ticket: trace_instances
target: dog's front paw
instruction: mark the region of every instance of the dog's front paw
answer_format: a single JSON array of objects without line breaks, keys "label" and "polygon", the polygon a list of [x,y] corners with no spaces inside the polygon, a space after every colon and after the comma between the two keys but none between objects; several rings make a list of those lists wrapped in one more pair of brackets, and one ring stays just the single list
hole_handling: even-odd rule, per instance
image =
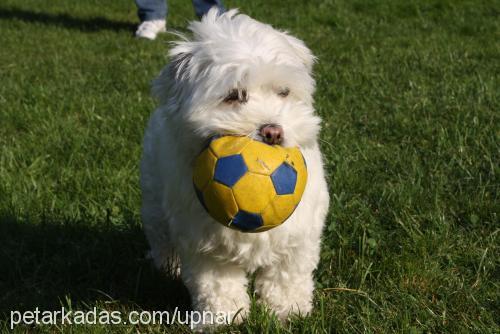
[{"label": "dog's front paw", "polygon": [[312,277],[298,277],[295,281],[291,280],[279,282],[269,278],[265,278],[261,277],[256,283],[258,293],[262,301],[273,310],[281,321],[286,321],[291,314],[307,315],[312,309],[313,285]]},{"label": "dog's front paw", "polygon": [[248,315],[250,302],[247,293],[243,295],[225,295],[213,296],[209,299],[199,300],[196,303],[196,310],[207,320],[211,320],[208,322],[214,322],[221,325],[223,321],[226,324],[237,323],[241,323],[246,317]]},{"label": "dog's front paw", "polygon": [[270,298],[265,298],[264,301],[274,312],[281,321],[286,321],[290,316],[295,314],[303,316],[309,314],[312,309],[312,303],[309,296],[303,296],[287,297],[279,298],[279,296],[274,296]]},{"label": "dog's front paw", "polygon": [[200,308],[198,304],[197,310],[192,313],[190,325],[193,330],[200,333],[211,332],[217,329],[217,327],[227,325],[240,323],[247,317],[249,310],[249,305],[248,300],[243,300],[237,301],[233,299],[221,298],[217,300],[216,305],[204,305],[204,308]]}]

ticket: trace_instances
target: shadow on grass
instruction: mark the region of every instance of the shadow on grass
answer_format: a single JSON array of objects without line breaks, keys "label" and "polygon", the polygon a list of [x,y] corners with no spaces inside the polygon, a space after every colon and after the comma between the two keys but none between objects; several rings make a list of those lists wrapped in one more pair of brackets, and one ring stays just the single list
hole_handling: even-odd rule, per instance
[{"label": "shadow on grass", "polygon": [[152,263],[144,258],[147,247],[141,228],[130,224],[120,227],[109,224],[94,226],[76,222],[48,222],[34,224],[7,216],[0,216],[0,314],[4,314],[12,310],[54,309],[60,309],[62,301],[69,297],[73,305],[92,305],[100,301],[118,300],[122,304],[149,310],[172,310],[177,306],[181,309],[188,309],[190,304],[187,290],[179,279],[162,274],[153,268]]},{"label": "shadow on grass", "polygon": [[132,32],[137,24],[121,21],[114,21],[103,17],[83,18],[75,17],[65,13],[59,13],[61,14],[37,12],[18,8],[0,8],[0,20],[19,20],[32,23],[38,23],[46,25],[59,26],[66,28],[90,32],[104,30],[124,31],[123,30]]}]

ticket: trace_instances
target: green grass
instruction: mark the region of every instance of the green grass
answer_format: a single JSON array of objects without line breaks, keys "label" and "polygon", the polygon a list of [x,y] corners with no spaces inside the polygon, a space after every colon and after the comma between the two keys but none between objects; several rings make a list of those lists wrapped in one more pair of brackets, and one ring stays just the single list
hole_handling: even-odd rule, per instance
[{"label": "green grass", "polygon": [[[316,272],[315,312],[283,326],[258,305],[245,324],[224,329],[251,333],[342,332],[460,333],[471,332],[492,333],[500,331],[499,171],[500,114],[500,4],[496,1],[372,1],[348,0],[302,1],[225,1],[228,5],[301,37],[320,59],[315,68],[317,82],[316,109],[324,119],[321,143],[325,157],[332,202],[324,235],[320,266]],[[180,281],[158,274],[144,256],[147,246],[140,228],[138,170],[143,129],[155,103],[149,96],[149,83],[165,63],[168,35],[152,43],[131,38],[136,19],[133,1],[3,0],[0,6],[0,319],[8,320],[10,310],[57,309],[63,305],[76,310],[102,309],[119,311],[189,309],[189,296]],[[187,326],[18,326],[15,331],[95,333],[148,331],[189,332]],[[182,31],[194,14],[189,1],[170,1],[169,27]],[[0,330],[8,332],[8,321],[1,321]]]}]

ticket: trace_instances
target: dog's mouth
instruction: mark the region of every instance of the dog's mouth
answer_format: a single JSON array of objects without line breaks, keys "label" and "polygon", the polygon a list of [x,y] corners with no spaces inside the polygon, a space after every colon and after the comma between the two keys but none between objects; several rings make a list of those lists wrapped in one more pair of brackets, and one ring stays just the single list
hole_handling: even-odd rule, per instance
[{"label": "dog's mouth", "polygon": [[269,145],[283,145],[284,141],[284,131],[281,125],[272,123],[268,123],[261,126],[256,130],[246,134],[228,131],[223,131],[215,133],[207,138],[208,145],[211,141],[224,136],[244,136],[252,138],[254,140],[259,141],[265,143]]}]

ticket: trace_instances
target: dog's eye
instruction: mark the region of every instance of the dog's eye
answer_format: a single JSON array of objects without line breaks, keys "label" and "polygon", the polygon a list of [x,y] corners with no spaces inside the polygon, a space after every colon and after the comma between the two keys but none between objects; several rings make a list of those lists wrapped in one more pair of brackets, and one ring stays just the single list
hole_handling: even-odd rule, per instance
[{"label": "dog's eye", "polygon": [[237,89],[234,89],[230,91],[228,95],[224,98],[224,102],[228,103],[229,102],[233,102],[238,100],[239,98],[239,94]]},{"label": "dog's eye", "polygon": [[248,95],[246,89],[240,89],[242,90],[234,89],[229,92],[229,94],[222,100],[226,103],[238,102],[242,103],[246,103],[248,100]]},{"label": "dog's eye", "polygon": [[282,89],[278,92],[278,95],[281,97],[286,97],[288,96],[290,92],[289,88],[284,88]]}]

